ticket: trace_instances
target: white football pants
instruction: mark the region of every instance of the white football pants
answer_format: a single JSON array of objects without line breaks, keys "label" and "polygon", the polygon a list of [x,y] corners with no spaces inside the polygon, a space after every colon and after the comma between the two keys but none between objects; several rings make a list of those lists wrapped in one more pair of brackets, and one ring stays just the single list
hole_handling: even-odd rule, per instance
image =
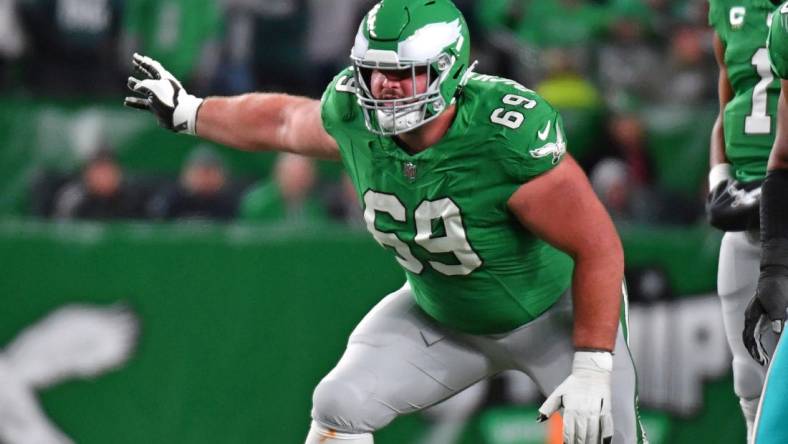
[{"label": "white football pants", "polygon": [[[537,319],[508,333],[492,335],[473,335],[458,332],[442,326],[424,313],[414,302],[410,288],[408,284],[386,297],[369,312],[351,334],[347,348],[336,367],[318,384],[313,396],[312,419],[321,426],[340,433],[357,434],[371,433],[385,426],[398,416],[426,408],[453,396],[474,383],[504,370],[517,369],[529,375],[545,396],[549,394],[570,374],[573,356],[571,296],[568,292],[550,309]],[[634,367],[623,332],[626,326],[622,323],[618,333],[614,357],[612,409],[615,427],[614,444],[638,443],[641,431],[636,408],[636,379]]]},{"label": "white football pants", "polygon": [[[724,326],[729,346],[733,355],[732,366],[734,381],[734,392],[740,399],[749,434],[754,420],[757,403],[760,396],[767,369],[759,364],[750,356],[743,343],[742,336],[744,325],[744,311],[755,293],[758,281],[761,252],[760,242],[756,233],[748,232],[726,232],[723,237],[720,250],[717,283],[717,287],[721,302]],[[777,341],[773,338],[764,338],[764,344],[770,353]]]}]

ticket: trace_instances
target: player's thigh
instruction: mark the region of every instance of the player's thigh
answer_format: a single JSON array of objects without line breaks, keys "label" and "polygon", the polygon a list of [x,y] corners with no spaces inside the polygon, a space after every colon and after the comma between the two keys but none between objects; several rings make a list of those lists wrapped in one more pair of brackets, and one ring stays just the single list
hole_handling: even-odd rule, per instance
[{"label": "player's thigh", "polygon": [[780,341],[769,369],[763,392],[761,403],[756,421],[754,444],[775,444],[788,442],[788,428],[785,424],[788,407],[788,348],[786,341]]},{"label": "player's thigh", "polygon": [[425,315],[414,303],[409,287],[406,286],[385,298],[368,313],[351,335],[346,351],[335,368],[320,382],[313,396],[313,419],[328,427],[341,431],[354,433],[371,432],[383,427],[397,416],[428,407],[455,394],[495,371],[490,361],[478,348],[443,328]]},{"label": "player's thigh", "polygon": [[529,375],[542,393],[548,395],[570,374],[574,352],[574,346],[572,340],[572,318],[571,295],[568,290],[556,304],[538,318],[508,334],[501,342],[507,350],[514,364],[514,368],[523,371]]},{"label": "player's thigh", "polygon": [[[572,331],[571,296],[567,292],[558,303],[542,316],[507,338],[519,368],[530,376],[545,396],[549,394],[570,375],[574,351]],[[639,423],[636,396],[637,392],[635,367],[625,337],[627,326],[624,319],[618,330],[613,358],[612,391],[612,411],[614,422],[614,434],[613,443],[632,444],[642,441],[640,437],[642,428]]]},{"label": "player's thigh", "polygon": [[[724,328],[733,357],[734,391],[740,398],[751,399],[759,397],[766,370],[752,359],[744,346],[742,339],[742,331],[744,327],[744,312],[756,289],[759,274],[760,252],[760,245],[745,232],[727,232],[723,237],[720,250],[718,273],[718,293],[720,297]],[[773,344],[769,346],[771,338],[767,337],[764,342],[771,351]]]},{"label": "player's thigh", "polygon": [[744,307],[754,292],[759,274],[760,254],[760,243],[746,232],[726,232],[723,237],[720,249],[717,282],[718,292],[724,303]]},{"label": "player's thigh", "polygon": [[624,330],[627,326],[622,322],[618,331],[613,360],[614,367],[611,379],[612,410],[615,432],[613,442],[626,443],[633,443],[644,442],[642,425],[639,416],[637,394],[637,381],[635,365],[625,337]]}]

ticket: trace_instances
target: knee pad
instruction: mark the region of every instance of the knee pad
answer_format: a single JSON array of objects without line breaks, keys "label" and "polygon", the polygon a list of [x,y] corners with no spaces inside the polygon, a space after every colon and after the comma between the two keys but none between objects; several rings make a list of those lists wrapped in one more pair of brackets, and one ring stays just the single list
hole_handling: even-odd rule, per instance
[{"label": "knee pad", "polygon": [[370,433],[384,426],[394,418],[395,414],[381,403],[373,399],[374,391],[374,382],[362,376],[358,378],[334,378],[330,375],[319,383],[313,394],[312,418],[319,423],[341,432],[348,433]]},{"label": "knee pad", "polygon": [[759,398],[762,388],[765,375],[765,369],[748,356],[733,358],[734,391],[738,397],[745,399]]}]

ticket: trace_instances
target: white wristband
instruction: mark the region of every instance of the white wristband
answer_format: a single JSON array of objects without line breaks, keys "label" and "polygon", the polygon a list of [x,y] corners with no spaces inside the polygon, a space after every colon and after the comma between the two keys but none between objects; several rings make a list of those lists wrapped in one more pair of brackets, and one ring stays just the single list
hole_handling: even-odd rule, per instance
[{"label": "white wristband", "polygon": [[726,163],[720,163],[711,168],[708,178],[709,182],[709,189],[710,191],[716,188],[717,185],[725,180],[733,178],[730,171],[730,164]]},{"label": "white wristband", "polygon": [[178,105],[175,109],[173,115],[173,122],[175,127],[177,128],[184,123],[186,124],[184,129],[177,131],[185,134],[196,135],[196,122],[198,110],[204,99],[182,92],[178,97]]},{"label": "white wristband", "polygon": [[598,351],[576,351],[574,355],[572,371],[574,373],[588,371],[592,371],[602,373],[608,373],[612,372],[613,366],[613,357],[610,352]]}]

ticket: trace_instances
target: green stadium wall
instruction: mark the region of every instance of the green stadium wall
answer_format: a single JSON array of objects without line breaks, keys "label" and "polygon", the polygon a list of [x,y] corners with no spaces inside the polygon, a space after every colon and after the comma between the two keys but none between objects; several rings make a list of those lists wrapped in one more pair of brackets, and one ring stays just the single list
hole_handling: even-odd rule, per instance
[{"label": "green stadium wall", "polygon": [[[7,218],[0,220],[0,294],[4,302],[0,318],[0,348],[6,345],[24,329],[55,309],[68,304],[127,304],[141,319],[141,335],[134,354],[124,367],[90,380],[71,380],[40,392],[44,412],[77,443],[301,443],[308,428],[312,389],[337,361],[353,327],[382,296],[402,285],[403,274],[391,257],[364,233],[333,226],[291,228],[278,226],[59,223]],[[700,228],[668,231],[621,229],[631,265],[661,264],[677,290],[687,294],[713,290],[719,235]],[[743,443],[744,429],[729,375],[704,384],[704,408],[689,417],[675,417],[668,412],[646,411],[644,417],[657,438],[652,443]],[[499,430],[536,417],[534,407],[495,407],[479,413],[466,427],[462,444],[505,444],[543,442],[542,440],[494,441],[490,429]],[[418,443],[429,423],[413,414],[397,420],[375,437],[378,444]]]}]

